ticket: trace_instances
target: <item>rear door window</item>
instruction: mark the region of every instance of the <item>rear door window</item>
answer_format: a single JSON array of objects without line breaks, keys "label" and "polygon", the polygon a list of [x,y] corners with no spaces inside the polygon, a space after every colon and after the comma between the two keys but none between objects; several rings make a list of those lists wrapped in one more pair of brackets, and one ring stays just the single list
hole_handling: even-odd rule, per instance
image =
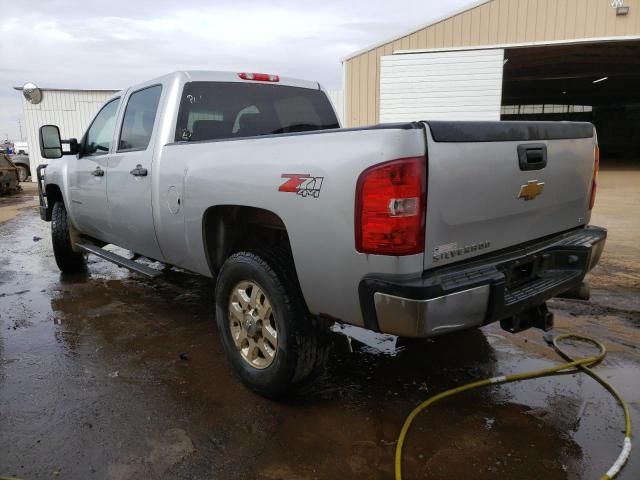
[{"label": "rear door window", "polygon": [[338,128],[338,121],[327,97],[321,90],[278,85],[236,82],[190,82],[185,85],[180,105],[175,137],[175,141],[196,141],[251,137],[256,136]]},{"label": "rear door window", "polygon": [[118,147],[118,151],[145,150],[148,146],[152,133],[162,88],[159,84],[133,93],[129,98],[126,108],[123,120]]}]

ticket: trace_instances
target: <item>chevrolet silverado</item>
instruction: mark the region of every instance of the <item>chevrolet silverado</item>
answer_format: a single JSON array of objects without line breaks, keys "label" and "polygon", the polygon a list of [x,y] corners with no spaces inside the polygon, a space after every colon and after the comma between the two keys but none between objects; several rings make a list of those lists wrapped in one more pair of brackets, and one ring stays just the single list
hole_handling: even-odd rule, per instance
[{"label": "chevrolet silverado", "polygon": [[[552,297],[581,287],[585,274],[599,261],[607,231],[588,225],[596,193],[599,154],[594,126],[588,123],[423,121],[342,129],[327,96],[318,83],[259,73],[181,71],[157,78],[114,94],[97,114],[81,140],[61,140],[58,127],[48,124],[40,129],[41,153],[51,163],[38,167],[42,219],[50,221],[55,259],[63,273],[85,269],[85,254],[93,254],[151,277],[160,274],[144,257],[216,279],[216,320],[226,355],[238,377],[258,393],[277,398],[322,369],[328,351],[327,330],[332,323],[342,322],[402,337],[427,337],[498,322],[512,333],[532,326],[549,329],[553,319],[544,302]],[[125,257],[103,247],[111,244],[133,252]]]}]

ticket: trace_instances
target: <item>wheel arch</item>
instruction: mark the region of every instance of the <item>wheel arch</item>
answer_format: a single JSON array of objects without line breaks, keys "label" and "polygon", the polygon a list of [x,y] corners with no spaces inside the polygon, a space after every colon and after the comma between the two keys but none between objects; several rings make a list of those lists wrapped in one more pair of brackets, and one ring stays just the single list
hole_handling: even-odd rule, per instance
[{"label": "wheel arch", "polygon": [[242,250],[250,250],[254,251],[274,246],[286,249],[287,253],[292,256],[291,246],[287,229],[281,217],[272,211],[256,207],[241,205],[216,205],[208,208],[204,213],[202,222],[203,242],[209,268],[213,276],[217,274],[225,260],[232,254]]},{"label": "wheel arch", "polygon": [[62,201],[64,204],[64,199],[61,188],[56,184],[47,184],[45,187],[45,191],[47,202],[46,201],[47,206],[47,210],[48,218],[51,218],[51,214],[54,204],[58,201]]},{"label": "wheel arch", "polygon": [[12,162],[15,164],[13,165],[25,167],[30,174],[31,169],[29,161],[16,160],[12,159]]}]

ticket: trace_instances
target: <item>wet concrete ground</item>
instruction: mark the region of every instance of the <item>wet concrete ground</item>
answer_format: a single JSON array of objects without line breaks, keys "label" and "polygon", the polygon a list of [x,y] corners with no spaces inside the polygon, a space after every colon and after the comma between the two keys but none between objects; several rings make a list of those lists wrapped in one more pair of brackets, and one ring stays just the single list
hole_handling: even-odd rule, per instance
[{"label": "wet concrete ground", "polygon": [[[349,331],[365,342],[351,341],[336,335],[336,350],[327,375],[287,403],[275,403],[252,394],[235,380],[223,356],[213,320],[212,282],[186,273],[171,272],[159,281],[148,280],[92,257],[87,275],[64,276],[55,268],[47,223],[41,222],[33,205],[33,188],[29,188],[19,197],[0,199],[0,212],[12,211],[0,226],[0,474],[27,479],[279,479],[392,478],[395,440],[406,414],[431,394],[480,378],[545,367],[559,360],[535,329],[513,336],[494,326],[405,346],[394,338]],[[617,404],[587,376],[561,376],[471,392],[441,404],[419,417],[409,436],[404,465],[406,478],[454,479],[465,478],[562,479],[597,478],[609,468],[621,449],[623,419]],[[603,172],[597,209],[591,222],[610,227],[610,240],[602,262],[591,277],[594,297],[588,302],[553,300],[558,332],[572,331],[599,337],[607,344],[610,354],[599,369],[628,399],[636,428],[640,431],[640,188],[640,171],[630,172]],[[640,446],[619,478],[628,480],[640,478]]]}]

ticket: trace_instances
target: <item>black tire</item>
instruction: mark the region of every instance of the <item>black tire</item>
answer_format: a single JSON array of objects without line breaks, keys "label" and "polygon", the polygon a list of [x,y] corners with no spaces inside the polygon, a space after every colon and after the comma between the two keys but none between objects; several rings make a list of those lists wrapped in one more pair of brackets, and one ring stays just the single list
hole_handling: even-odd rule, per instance
[{"label": "black tire", "polygon": [[[329,332],[327,323],[307,312],[295,274],[295,270],[289,255],[281,252],[239,252],[229,257],[223,265],[217,279],[216,288],[216,320],[225,353],[235,372],[244,384],[254,391],[266,397],[275,399],[283,397],[295,391],[295,386],[311,378],[323,370],[329,354]],[[233,288],[241,281],[252,281],[259,285],[265,292],[272,306],[273,316],[277,329],[277,352],[271,364],[263,369],[256,368],[245,361],[236,347],[232,337],[229,320],[229,301]]]},{"label": "black tire", "polygon": [[53,204],[51,223],[51,228],[53,249],[56,262],[61,271],[67,273],[79,272],[85,270],[86,267],[84,254],[74,251],[72,247],[70,229],[70,223],[68,218],[66,209],[62,201],[58,201]]},{"label": "black tire", "polygon": [[25,182],[29,176],[30,174],[29,170],[25,166],[21,165],[17,165],[16,167],[18,172],[18,178],[20,182]]}]

